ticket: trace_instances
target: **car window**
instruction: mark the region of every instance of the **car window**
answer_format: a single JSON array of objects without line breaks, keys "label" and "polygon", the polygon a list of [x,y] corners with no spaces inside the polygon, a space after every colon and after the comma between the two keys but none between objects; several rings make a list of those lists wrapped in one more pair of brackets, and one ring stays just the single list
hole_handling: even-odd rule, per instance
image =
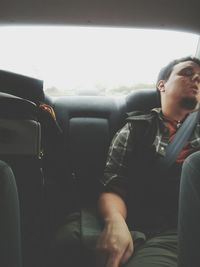
[{"label": "car window", "polygon": [[190,55],[195,55],[198,43],[198,35],[190,33],[162,30],[138,29],[129,28],[89,27],[40,27],[23,26],[9,27],[0,27],[1,44],[0,42],[0,69],[7,70],[34,77],[44,80],[45,93],[52,96],[71,95],[77,94],[82,95],[125,95],[134,89],[143,88],[154,88],[158,72],[161,67],[172,59]]}]

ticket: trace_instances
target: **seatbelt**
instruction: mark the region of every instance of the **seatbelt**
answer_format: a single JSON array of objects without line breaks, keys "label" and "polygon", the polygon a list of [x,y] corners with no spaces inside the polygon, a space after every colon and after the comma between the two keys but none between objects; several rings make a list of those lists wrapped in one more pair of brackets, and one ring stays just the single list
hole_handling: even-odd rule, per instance
[{"label": "seatbelt", "polygon": [[166,153],[164,157],[160,158],[159,163],[160,166],[162,170],[166,171],[175,161],[177,156],[189,138],[197,122],[199,121],[200,117],[200,109],[197,111],[193,112],[189,114],[181,126],[177,131],[171,143],[167,146],[166,151]]}]

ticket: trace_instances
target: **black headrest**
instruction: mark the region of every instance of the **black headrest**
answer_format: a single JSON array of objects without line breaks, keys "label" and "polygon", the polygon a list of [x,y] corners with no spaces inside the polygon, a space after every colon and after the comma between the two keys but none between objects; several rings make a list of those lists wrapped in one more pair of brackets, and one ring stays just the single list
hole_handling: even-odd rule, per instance
[{"label": "black headrest", "polygon": [[129,94],[126,98],[127,108],[127,112],[129,112],[137,110],[143,110],[145,111],[150,110],[153,108],[158,107],[160,106],[159,101],[158,95],[156,89],[138,89]]},{"label": "black headrest", "polygon": [[16,73],[8,72],[9,71],[0,70],[0,92],[2,92],[14,95],[23,98],[27,99],[34,102],[42,101],[43,103],[44,99],[43,82],[42,80],[41,80],[26,76],[21,75]]}]

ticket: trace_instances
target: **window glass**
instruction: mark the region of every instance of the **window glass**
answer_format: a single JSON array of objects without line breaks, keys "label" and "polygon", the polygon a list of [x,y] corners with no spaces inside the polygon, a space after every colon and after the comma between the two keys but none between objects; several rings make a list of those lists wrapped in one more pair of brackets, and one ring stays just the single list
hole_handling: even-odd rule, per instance
[{"label": "window glass", "polygon": [[0,46],[0,69],[7,70],[34,77],[44,80],[44,85],[46,93],[53,96],[78,94],[81,95],[116,95],[127,94],[131,91],[137,88],[154,88],[159,69],[171,60],[184,56],[195,55],[199,36],[191,33],[187,33],[172,31],[151,30],[147,29],[88,27],[29,27],[17,27],[1,27],[0,30],[1,41]]}]

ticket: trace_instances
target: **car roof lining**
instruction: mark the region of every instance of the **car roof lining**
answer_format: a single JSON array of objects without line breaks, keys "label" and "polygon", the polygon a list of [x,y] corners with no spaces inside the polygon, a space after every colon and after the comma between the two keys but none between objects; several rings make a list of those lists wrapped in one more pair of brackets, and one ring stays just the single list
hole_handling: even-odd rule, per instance
[{"label": "car roof lining", "polygon": [[17,1],[6,0],[1,1],[0,18],[0,25],[67,25],[98,26],[130,27],[153,28],[159,29],[187,31],[195,33],[199,33],[200,26],[199,13],[200,1],[194,0],[189,2],[176,0],[172,1],[166,0],[153,0],[149,1],[143,0],[124,0],[126,1],[118,0],[84,0],[42,0],[35,0]]}]

